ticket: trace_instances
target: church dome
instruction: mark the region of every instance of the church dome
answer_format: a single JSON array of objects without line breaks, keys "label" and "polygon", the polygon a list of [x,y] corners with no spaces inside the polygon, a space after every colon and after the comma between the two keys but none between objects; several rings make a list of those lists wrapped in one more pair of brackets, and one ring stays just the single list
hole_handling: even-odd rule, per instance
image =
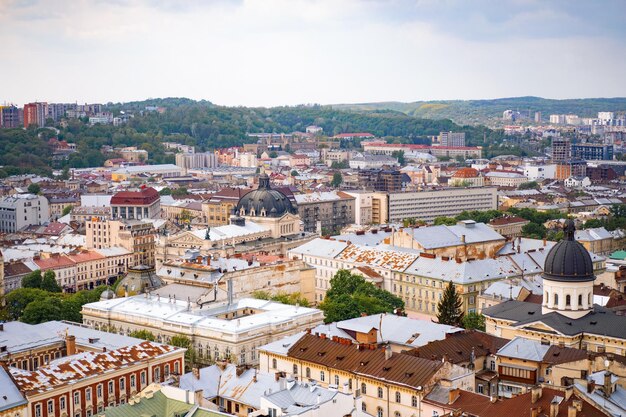
[{"label": "church dome", "polygon": [[259,178],[259,185],[257,189],[250,191],[241,197],[235,209],[235,215],[255,217],[281,217],[287,213],[296,213],[295,207],[286,195],[279,191],[271,188],[269,178],[266,174],[262,174]]},{"label": "church dome", "polygon": [[575,240],[575,228],[573,220],[569,219],[566,223],[564,231],[565,233],[565,238],[554,246],[548,253],[545,260],[543,277],[548,280],[566,282],[581,282],[592,281],[595,279],[592,260],[590,255],[586,248],[580,243]]}]

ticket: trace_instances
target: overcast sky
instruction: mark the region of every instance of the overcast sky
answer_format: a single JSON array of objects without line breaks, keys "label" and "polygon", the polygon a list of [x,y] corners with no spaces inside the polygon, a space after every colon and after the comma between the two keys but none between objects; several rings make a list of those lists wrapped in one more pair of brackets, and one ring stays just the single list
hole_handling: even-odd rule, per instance
[{"label": "overcast sky", "polygon": [[189,97],[226,105],[267,106],[287,104],[494,98],[530,95],[552,98],[600,97],[626,96],[626,1],[546,0],[186,0],[0,0],[0,102],[117,102],[159,97]]}]

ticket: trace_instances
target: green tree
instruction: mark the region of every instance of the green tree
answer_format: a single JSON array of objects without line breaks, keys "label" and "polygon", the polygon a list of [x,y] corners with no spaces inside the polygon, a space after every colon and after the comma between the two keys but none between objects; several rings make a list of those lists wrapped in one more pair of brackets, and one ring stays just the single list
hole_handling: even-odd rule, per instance
[{"label": "green tree", "polygon": [[340,161],[333,161],[331,164],[331,169],[345,169],[349,168],[349,164],[347,160],[344,160]]},{"label": "green tree", "polygon": [[539,188],[539,184],[535,181],[528,181],[530,182],[525,182],[520,184],[518,187],[519,190],[538,189]]},{"label": "green tree", "polygon": [[334,172],[333,177],[331,182],[331,186],[336,188],[340,186],[343,182],[343,178],[341,173],[339,171],[335,171],[337,172]]},{"label": "green tree", "polygon": [[196,362],[196,353],[191,340],[187,336],[183,335],[176,335],[171,338],[169,343],[170,345],[182,348],[187,349],[185,355],[185,367],[186,371],[190,371],[193,366]]},{"label": "green tree", "polygon": [[536,239],[542,239],[546,237],[547,233],[547,229],[541,224],[531,222],[527,224],[522,227],[522,236],[524,237]]},{"label": "green tree", "polygon": [[155,335],[151,332],[147,330],[143,329],[141,330],[137,330],[130,333],[130,336],[136,338],[154,342],[156,339]]},{"label": "green tree", "polygon": [[583,229],[595,228],[604,227],[605,223],[605,222],[599,219],[588,219],[583,225]]},{"label": "green tree", "polygon": [[292,177],[299,176],[299,174],[297,170],[292,170],[290,174],[291,174]]},{"label": "green tree", "polygon": [[182,197],[187,195],[189,194],[187,188],[183,187],[178,187],[180,188],[174,188],[176,189],[172,190],[172,196]]},{"label": "green tree", "polygon": [[65,216],[71,213],[73,208],[73,206],[69,205],[67,206],[65,206],[62,212],[62,216]]},{"label": "green tree", "polygon": [[171,195],[172,194],[172,190],[168,187],[162,188],[159,192],[160,195],[163,196]]},{"label": "green tree", "polygon": [[444,225],[451,226],[456,225],[457,221],[455,218],[445,217],[446,216],[442,216],[440,217],[436,217],[434,220],[434,225]]},{"label": "green tree", "polygon": [[391,156],[394,158],[396,158],[399,164],[401,165],[405,165],[406,161],[405,158],[404,151],[400,150],[396,151],[393,151]]},{"label": "green tree", "polygon": [[53,320],[57,320],[61,318],[62,308],[62,303],[60,299],[55,297],[46,297],[48,298],[38,299],[29,303],[24,310],[20,318],[20,321],[31,324],[36,324]]},{"label": "green tree", "polygon": [[35,183],[31,183],[28,187],[27,189],[29,193],[34,194],[39,194],[41,190],[41,188],[39,184]]},{"label": "green tree", "polygon": [[463,304],[461,299],[456,290],[456,286],[450,280],[444,291],[442,299],[438,302],[438,309],[437,318],[439,323],[455,326],[461,326],[464,314],[462,308]]},{"label": "green tree", "polygon": [[8,293],[5,298],[6,302],[7,315],[10,320],[18,320],[22,315],[26,307],[32,302],[45,299],[49,297],[49,293],[38,288],[19,288]]},{"label": "green tree", "polygon": [[22,288],[41,288],[43,279],[42,275],[40,270],[35,270],[22,278],[21,284]]},{"label": "green tree", "polygon": [[404,302],[398,297],[385,290],[379,288],[370,282],[366,281],[362,276],[353,274],[349,271],[345,270],[339,270],[331,280],[331,288],[327,291],[325,299],[320,305],[325,314],[325,323],[344,320],[357,317],[363,313],[368,315],[401,310],[404,308]]},{"label": "green tree", "polygon": [[61,288],[58,284],[56,280],[56,275],[54,271],[49,270],[44,273],[43,278],[41,284],[41,289],[49,292],[58,293],[62,292]]},{"label": "green tree", "polygon": [[69,169],[67,166],[65,167],[64,167],[61,174],[60,179],[64,180],[68,180],[70,178]]},{"label": "green tree", "polygon": [[271,158],[276,158],[278,155],[276,151],[272,151],[267,155]]},{"label": "green tree", "polygon": [[485,331],[485,317],[481,314],[475,312],[471,312],[463,316],[462,321],[462,327],[465,329],[474,329],[478,330]]},{"label": "green tree", "polygon": [[269,300],[289,305],[298,305],[308,307],[310,302],[305,298],[300,295],[302,294],[298,292],[292,293],[288,293],[280,292],[274,295],[271,294],[267,291],[257,290],[252,293],[253,298],[264,300]]}]

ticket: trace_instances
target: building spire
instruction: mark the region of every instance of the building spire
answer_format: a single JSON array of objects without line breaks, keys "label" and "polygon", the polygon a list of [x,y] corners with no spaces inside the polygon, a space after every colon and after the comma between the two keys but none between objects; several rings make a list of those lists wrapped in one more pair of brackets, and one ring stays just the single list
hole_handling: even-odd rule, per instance
[{"label": "building spire", "polygon": [[572,219],[567,219],[565,223],[564,231],[565,237],[566,240],[570,241],[574,241],[575,239],[575,230],[576,230],[574,222]]}]

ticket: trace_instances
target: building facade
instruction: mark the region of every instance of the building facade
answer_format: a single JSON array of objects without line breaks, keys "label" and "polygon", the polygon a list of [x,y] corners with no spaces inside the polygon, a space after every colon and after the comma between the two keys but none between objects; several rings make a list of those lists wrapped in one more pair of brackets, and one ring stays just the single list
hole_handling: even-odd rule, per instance
[{"label": "building facade", "polygon": [[160,195],[154,188],[148,187],[144,187],[137,191],[124,191],[116,193],[111,199],[110,203],[112,212],[112,219],[138,220],[145,219],[157,219],[161,217],[160,200]]},{"label": "building facade", "polygon": [[334,192],[316,192],[308,194],[295,195],[298,207],[298,213],[303,224],[304,230],[308,232],[337,231],[355,222],[355,197],[340,191]]},{"label": "building facade", "polygon": [[7,232],[15,232],[20,230],[27,226],[34,225],[41,225],[49,220],[49,208],[48,201],[44,196],[29,194],[15,194],[17,195],[7,196],[0,199],[0,231]]}]

